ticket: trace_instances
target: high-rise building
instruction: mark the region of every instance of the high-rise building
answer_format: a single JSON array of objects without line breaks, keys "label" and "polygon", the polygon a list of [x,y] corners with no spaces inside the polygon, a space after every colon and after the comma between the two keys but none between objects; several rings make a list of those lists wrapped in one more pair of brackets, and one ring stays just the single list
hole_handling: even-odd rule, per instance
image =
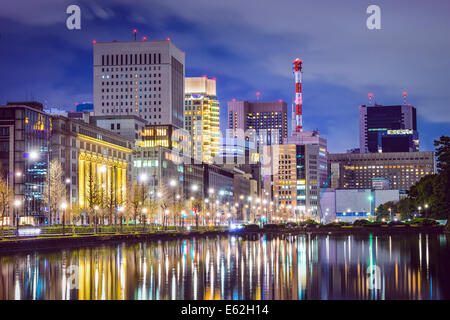
[{"label": "high-rise building", "polygon": [[77,103],[76,106],[76,112],[93,112],[93,103],[89,103],[85,102],[86,103]]},{"label": "high-rise building", "polygon": [[283,212],[287,212],[290,218],[311,218],[315,219],[320,217],[320,189],[325,186],[327,178],[327,142],[325,138],[321,137],[317,131],[312,132],[296,132],[298,134],[285,140],[286,144],[266,147],[263,157],[265,157],[264,163],[263,174],[264,191],[268,192],[270,197],[268,201],[272,199],[277,207]]},{"label": "high-rise building", "polygon": [[185,55],[169,40],[144,40],[146,41],[123,42],[94,42],[94,115],[135,115],[140,117],[152,124],[172,124],[180,128],[184,127],[184,91]]},{"label": "high-rise building", "polygon": [[408,152],[386,153],[377,153],[353,154],[348,153],[338,154],[328,154],[328,162],[330,171],[333,175],[331,181],[331,188],[362,189],[374,188],[377,184],[379,179],[386,179],[385,183],[389,183],[389,189],[405,191],[426,175],[435,173],[435,161],[434,152]]},{"label": "high-rise building", "polygon": [[228,129],[227,137],[229,133],[235,138],[240,138],[239,130],[243,133],[248,132],[252,132],[256,137],[257,149],[260,150],[260,146],[282,144],[284,138],[287,138],[287,103],[281,101],[261,102],[235,101],[228,102]]},{"label": "high-rise building", "polygon": [[410,105],[406,105],[384,106],[380,105],[370,106],[363,105],[359,107],[360,153],[403,152],[410,152],[419,151],[419,141],[417,129],[416,108]]},{"label": "high-rise building", "polygon": [[209,79],[205,76],[201,77],[193,77],[185,78],[185,128],[190,133],[192,144],[192,154],[195,159],[208,163],[212,163],[215,156],[219,154],[220,127],[219,122],[219,102],[216,97],[216,79]]}]

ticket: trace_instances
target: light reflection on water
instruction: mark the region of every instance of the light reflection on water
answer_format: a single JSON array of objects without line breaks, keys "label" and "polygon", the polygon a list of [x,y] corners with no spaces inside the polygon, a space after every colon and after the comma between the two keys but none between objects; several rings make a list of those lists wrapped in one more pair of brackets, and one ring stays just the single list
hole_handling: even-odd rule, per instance
[{"label": "light reflection on water", "polygon": [[[448,273],[450,261],[449,239],[444,235],[380,236],[368,236],[298,235],[279,237],[257,236],[251,239],[234,236],[153,242],[127,243],[69,250],[0,256],[0,299],[160,299],[256,299],[450,299],[450,277]],[[77,290],[70,286],[75,275],[78,281]],[[367,274],[369,266],[375,269],[376,274]]]}]

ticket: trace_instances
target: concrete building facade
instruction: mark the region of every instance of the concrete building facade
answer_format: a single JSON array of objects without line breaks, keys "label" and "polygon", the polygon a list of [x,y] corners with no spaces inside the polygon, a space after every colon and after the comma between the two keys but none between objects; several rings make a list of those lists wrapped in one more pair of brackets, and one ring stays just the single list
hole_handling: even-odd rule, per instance
[{"label": "concrete building facade", "polygon": [[319,132],[300,132],[296,135],[286,140],[287,144],[275,146],[267,146],[263,156],[264,160],[263,175],[264,193],[269,195],[267,201],[274,201],[277,208],[284,210],[288,210],[291,218],[311,218],[316,219],[320,217],[320,190],[325,184],[327,177],[327,169],[326,165],[327,159],[326,139],[320,137]]},{"label": "concrete building facade", "polygon": [[244,133],[251,130],[256,137],[257,147],[267,145],[283,144],[283,139],[287,138],[288,129],[287,116],[287,104],[282,101],[260,102],[238,101],[232,101],[228,103],[228,130],[227,137],[230,135],[235,138],[240,138],[240,132]]},{"label": "concrete building facade", "polygon": [[372,188],[374,185],[374,179],[384,178],[390,181],[389,189],[401,190],[406,191],[423,177],[429,174],[435,173],[435,157],[434,152],[403,152],[399,153],[390,153],[332,154],[328,154],[328,163],[330,170],[333,174],[332,182],[330,187],[335,188],[361,189]]},{"label": "concrete building facade", "polygon": [[416,108],[410,105],[384,106],[379,105],[371,106],[363,105],[359,107],[360,153],[403,152],[412,152],[419,151],[419,138],[417,130]]},{"label": "concrete building facade", "polygon": [[151,40],[128,42],[94,42],[94,76],[94,115],[133,115],[141,117],[150,124],[172,124],[183,129],[184,123],[184,91],[185,55],[169,40]]},{"label": "concrete building facade", "polygon": [[108,116],[94,116],[90,117],[89,122],[94,125],[101,128],[106,129],[130,139],[136,140],[140,139],[140,134],[144,128],[147,123],[144,119],[134,115],[110,115]]}]

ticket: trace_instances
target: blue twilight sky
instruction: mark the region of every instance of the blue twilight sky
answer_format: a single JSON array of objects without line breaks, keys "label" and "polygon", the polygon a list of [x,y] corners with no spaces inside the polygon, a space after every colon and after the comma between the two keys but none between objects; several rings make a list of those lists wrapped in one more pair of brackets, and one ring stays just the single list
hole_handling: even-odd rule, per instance
[{"label": "blue twilight sky", "polygon": [[[50,107],[74,108],[76,102],[92,101],[92,41],[132,40],[132,29],[138,28],[138,37],[146,36],[150,39],[171,39],[186,55],[186,76],[206,75],[217,78],[217,89],[221,107],[221,126],[225,125],[227,102],[234,98],[241,100],[255,100],[257,91],[261,91],[261,100],[285,100],[290,108],[294,97],[294,83],[292,71],[292,61],[299,56],[303,61],[304,130],[319,129],[327,139],[330,152],[345,152],[348,148],[358,147],[358,105],[368,103],[367,93],[373,93],[378,104],[402,104],[402,91],[408,91],[408,102],[417,107],[421,150],[433,150],[433,139],[450,134],[450,2],[446,0],[420,1],[397,0],[393,1],[371,0],[276,0],[163,0],[97,0],[2,0],[0,4],[0,103],[34,98]],[[81,30],[70,31],[66,27],[66,9],[71,3],[81,6]],[[381,7],[381,30],[370,30],[366,27],[367,7],[373,3]]]}]

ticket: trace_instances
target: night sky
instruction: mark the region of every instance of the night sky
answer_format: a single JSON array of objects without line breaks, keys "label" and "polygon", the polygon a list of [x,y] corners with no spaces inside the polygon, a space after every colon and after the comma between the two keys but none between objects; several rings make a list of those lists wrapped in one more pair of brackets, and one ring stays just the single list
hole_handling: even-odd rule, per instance
[{"label": "night sky", "polygon": [[[270,1],[266,0],[166,0],[162,1],[140,0],[77,1],[73,0],[2,0],[0,6],[0,102],[35,99],[48,106],[74,110],[76,102],[92,101],[92,41],[133,40],[133,28],[138,29],[138,38],[163,39],[169,37],[186,55],[186,76],[208,76],[217,78],[217,91],[221,106],[221,125],[225,124],[227,102],[234,98],[238,100],[256,100],[256,92],[260,91],[262,101],[282,99],[287,102],[290,110],[294,95],[293,60],[299,56],[303,61],[304,130],[319,129],[328,140],[329,152],[344,152],[350,148],[359,147],[358,128],[358,105],[368,104],[367,93],[373,93],[376,103],[385,105],[402,104],[402,91],[408,91],[408,102],[417,107],[421,151],[434,150],[433,139],[450,134],[450,0],[421,1],[309,0]],[[66,7],[72,4],[81,6],[81,30],[68,30],[66,26]],[[381,7],[381,30],[369,30],[366,26],[366,9],[371,3]]]}]

